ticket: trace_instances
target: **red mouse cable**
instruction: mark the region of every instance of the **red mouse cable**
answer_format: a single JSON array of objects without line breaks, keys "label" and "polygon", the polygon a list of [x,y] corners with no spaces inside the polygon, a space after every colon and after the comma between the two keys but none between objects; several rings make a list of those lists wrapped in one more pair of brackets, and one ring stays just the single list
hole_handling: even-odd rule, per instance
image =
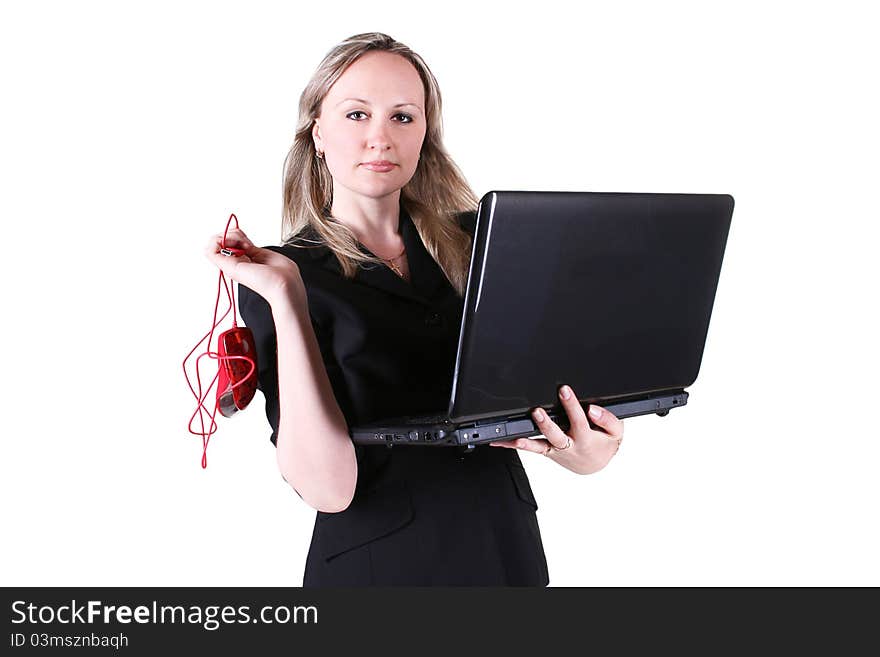
[{"label": "red mouse cable", "polygon": [[[190,419],[188,428],[190,433],[202,436],[204,441],[205,436],[213,434],[217,429],[217,425],[215,421],[216,405],[213,414],[211,410],[204,406],[204,402],[219,377],[219,368],[203,395],[200,371],[200,361],[205,355],[218,360],[218,353],[208,350],[197,357],[195,374],[198,385],[198,392],[193,388],[186,370],[186,362],[200,345],[207,339],[209,348],[213,337],[214,332],[219,324],[229,313],[229,307],[218,321],[217,316],[220,297],[220,286],[225,283],[221,276],[218,280],[218,287],[212,327],[190,351],[185,358],[183,362],[185,377],[192,393],[198,401],[198,406]],[[211,415],[211,427],[206,435],[202,410]],[[202,426],[200,432],[192,430],[192,421],[198,413]]]},{"label": "red mouse cable", "polygon": [[[191,392],[197,400],[197,407],[190,419],[188,429],[190,433],[202,436],[203,442],[202,469],[207,467],[206,451],[211,436],[219,429],[215,419],[218,410],[226,416],[244,408],[252,397],[255,386],[254,376],[256,371],[255,350],[249,329],[238,327],[233,282],[228,282],[221,270],[218,279],[218,285],[213,317],[212,327],[190,351],[183,361],[184,374]],[[218,361],[218,371],[203,395],[199,361],[205,356]],[[198,392],[194,389],[186,369],[186,362],[204,341],[208,341],[207,350],[196,358],[196,376]],[[215,331],[231,309],[233,313],[233,327],[220,335],[219,351],[211,351],[210,346]],[[220,252],[227,256],[237,256],[243,254],[243,250],[225,246],[230,223],[234,220],[238,229],[237,217],[231,213],[222,239]],[[226,384],[223,390],[219,389],[213,411],[209,411],[204,402],[219,378]],[[217,320],[221,284],[225,290],[229,306],[221,317]],[[228,362],[245,360],[249,366],[247,372],[227,366]],[[193,420],[198,413],[202,431],[194,431],[192,427]],[[243,353],[228,353],[238,349],[249,350],[249,342],[254,356],[248,356]],[[210,414],[210,427],[206,432],[203,412]],[[243,391],[238,390],[242,386],[247,388]],[[225,407],[221,407],[221,401],[225,403]]]},{"label": "red mouse cable", "polygon": [[[212,413],[204,405],[204,401],[218,378],[227,379],[221,375],[226,374],[223,363],[230,360],[244,360],[248,362],[250,367],[246,373],[238,373],[238,380],[227,387],[223,392],[232,395],[234,390],[240,386],[246,384],[255,371],[256,365],[253,359],[243,355],[219,353],[209,350],[214,331],[232,308],[234,315],[233,328],[223,333],[221,337],[230,334],[248,330],[238,328],[235,312],[234,294],[221,271],[218,279],[218,287],[214,313],[214,321],[211,329],[190,352],[184,360],[184,372],[191,391],[198,400],[197,410],[190,419],[189,428],[190,433],[201,435],[203,439],[203,450],[202,467],[206,468],[206,450],[210,437],[218,428],[215,418],[218,410],[223,414],[223,409],[219,409],[221,396],[218,388],[218,399]],[[206,355],[220,361],[220,368],[203,395],[201,379],[199,367],[201,358]],[[199,390],[197,394],[193,387],[186,372],[186,361],[207,338],[209,349],[198,357],[196,363],[196,372]],[[226,289],[229,307],[218,321],[217,316],[219,305],[221,283]],[[227,248],[225,244],[226,231],[221,246],[221,251],[226,255],[233,255],[241,252],[240,250]],[[193,431],[192,421],[198,412],[202,427],[201,432]],[[211,417],[211,427],[206,431],[202,411],[209,413]],[[229,221],[238,220],[232,214]]]},{"label": "red mouse cable", "polygon": [[[212,413],[202,404],[219,376],[219,370],[212,380],[204,395],[201,394],[202,389],[199,365],[202,357],[206,355],[212,358],[218,358],[217,352],[210,352],[210,346],[214,332],[218,325],[229,313],[229,307],[218,321],[217,316],[219,305],[221,284],[226,289],[228,298],[232,307],[231,296],[222,272],[220,273],[214,311],[212,327],[192,349],[184,360],[184,372],[191,391],[198,401],[199,405],[190,420],[189,429],[190,433],[205,436],[204,419],[201,413],[203,408],[205,412]],[[199,393],[194,390],[186,375],[185,364],[192,354],[207,338],[209,350],[197,357],[196,364],[196,376],[199,387]],[[194,432],[191,427],[193,419],[198,412],[202,425],[202,432]],[[211,429],[208,435],[214,433],[217,428],[214,418],[216,414],[216,405],[215,412],[211,417]]]},{"label": "red mouse cable", "polygon": [[[193,348],[184,360],[184,372],[191,391],[198,401],[197,407],[190,419],[188,429],[190,433],[203,436],[203,448],[202,467],[207,468],[206,456],[207,446],[211,435],[217,431],[218,427],[215,419],[219,404],[215,403],[213,411],[209,409],[203,404],[220,376],[220,370],[215,374],[207,388],[203,392],[200,370],[201,360],[204,356],[220,361],[220,368],[225,358],[215,351],[211,351],[210,346],[216,328],[229,313],[231,307],[227,309],[218,321],[217,316],[220,297],[220,284],[226,287],[228,299],[230,294],[224,278],[221,272],[218,282],[217,296],[215,301],[214,318],[211,329]],[[186,372],[186,362],[196,350],[207,338],[208,344],[208,349],[196,358],[196,377],[198,385],[198,393],[193,387]],[[201,426],[201,431],[194,431],[192,427],[193,420],[198,413]],[[210,426],[208,430],[205,429],[204,413],[208,413],[210,417]]]}]

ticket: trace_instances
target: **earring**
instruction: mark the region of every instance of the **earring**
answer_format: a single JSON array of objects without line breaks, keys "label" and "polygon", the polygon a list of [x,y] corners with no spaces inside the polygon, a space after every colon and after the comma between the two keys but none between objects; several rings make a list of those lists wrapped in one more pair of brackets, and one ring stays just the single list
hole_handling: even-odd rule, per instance
[{"label": "earring", "polygon": [[321,151],[316,150],[316,157],[319,159],[323,159],[324,155],[325,154]]}]

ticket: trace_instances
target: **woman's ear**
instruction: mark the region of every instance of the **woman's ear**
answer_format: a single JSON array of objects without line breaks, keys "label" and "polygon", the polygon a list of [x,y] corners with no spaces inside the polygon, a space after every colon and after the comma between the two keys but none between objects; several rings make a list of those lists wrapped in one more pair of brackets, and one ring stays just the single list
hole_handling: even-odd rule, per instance
[{"label": "woman's ear", "polygon": [[321,152],[324,150],[322,145],[321,132],[319,123],[319,119],[315,119],[313,124],[312,133],[313,142],[315,146],[316,151]]}]

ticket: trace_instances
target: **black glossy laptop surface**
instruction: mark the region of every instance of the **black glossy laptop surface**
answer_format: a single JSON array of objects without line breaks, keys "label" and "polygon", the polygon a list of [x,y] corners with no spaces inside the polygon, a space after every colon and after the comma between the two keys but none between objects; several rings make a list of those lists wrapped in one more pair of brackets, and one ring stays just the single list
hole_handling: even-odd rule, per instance
[{"label": "black glossy laptop surface", "polygon": [[433,415],[393,418],[349,429],[355,444],[463,446],[540,434],[531,419],[531,410],[540,405],[564,430],[568,428],[567,416],[558,401],[557,390],[563,383],[571,386],[584,406],[594,402],[622,418],[654,413],[661,415],[685,404],[699,372],[734,205],[731,195],[708,194],[492,191],[480,199],[449,406]]}]

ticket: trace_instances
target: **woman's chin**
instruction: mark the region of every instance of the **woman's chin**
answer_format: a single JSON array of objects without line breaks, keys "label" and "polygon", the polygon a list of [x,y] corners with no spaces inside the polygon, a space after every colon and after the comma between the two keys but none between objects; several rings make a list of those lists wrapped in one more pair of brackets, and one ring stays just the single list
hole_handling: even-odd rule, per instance
[{"label": "woman's chin", "polygon": [[387,183],[380,185],[362,185],[356,188],[356,192],[362,196],[378,200],[389,196],[399,191],[403,186],[391,183]]}]

